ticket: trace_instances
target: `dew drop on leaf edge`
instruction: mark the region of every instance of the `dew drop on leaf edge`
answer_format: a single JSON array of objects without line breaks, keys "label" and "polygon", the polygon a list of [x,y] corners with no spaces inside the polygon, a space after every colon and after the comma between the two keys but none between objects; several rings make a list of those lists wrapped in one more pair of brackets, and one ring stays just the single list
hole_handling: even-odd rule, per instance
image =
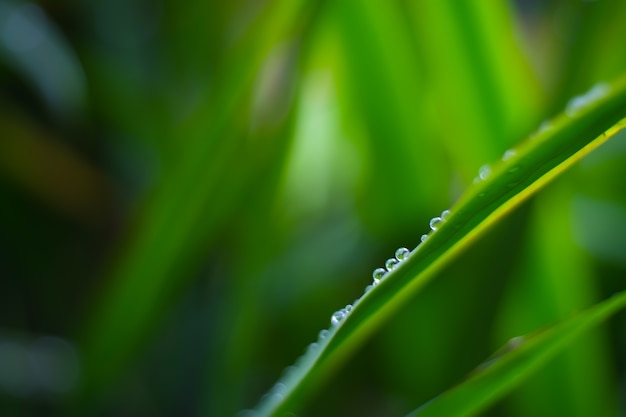
[{"label": "dew drop on leaf edge", "polygon": [[295,366],[291,365],[289,366],[287,366],[283,371],[282,376],[281,374],[281,379],[285,379],[290,377],[296,370],[297,369]]},{"label": "dew drop on leaf edge", "polygon": [[537,130],[537,134],[540,134],[549,130],[552,129],[552,123],[548,120],[544,120],[539,126]]},{"label": "dew drop on leaf edge", "polygon": [[410,251],[406,248],[404,247],[400,247],[402,248],[398,248],[395,252],[395,255],[396,259],[400,261],[405,261],[403,260],[407,259],[410,254]]},{"label": "dew drop on leaf edge", "polygon": [[439,217],[435,217],[430,220],[429,225],[431,229],[431,230],[436,231],[442,221],[443,220]]},{"label": "dew drop on leaf edge", "polygon": [[343,310],[336,311],[331,317],[331,324],[333,325],[337,325],[344,319],[346,315],[344,311]]},{"label": "dew drop on leaf edge", "polygon": [[610,88],[608,84],[601,82],[596,84],[589,90],[585,93],[581,95],[573,97],[566,105],[565,113],[569,116],[573,116],[581,110],[586,107],[592,104],[596,101],[602,98],[608,93]]},{"label": "dew drop on leaf edge", "polygon": [[389,258],[385,263],[385,267],[386,267],[388,271],[392,271],[394,269],[398,266],[399,262],[396,258]]},{"label": "dew drop on leaf edge", "polygon": [[491,167],[488,165],[484,165],[480,167],[479,172],[479,176],[480,180],[484,180],[490,175],[491,171]]},{"label": "dew drop on leaf edge", "polygon": [[372,276],[374,280],[376,282],[384,278],[388,271],[386,269],[382,268],[376,268],[373,272]]},{"label": "dew drop on leaf edge", "polygon": [[510,159],[516,155],[516,151],[511,149],[505,151],[502,157],[502,161],[506,161]]}]

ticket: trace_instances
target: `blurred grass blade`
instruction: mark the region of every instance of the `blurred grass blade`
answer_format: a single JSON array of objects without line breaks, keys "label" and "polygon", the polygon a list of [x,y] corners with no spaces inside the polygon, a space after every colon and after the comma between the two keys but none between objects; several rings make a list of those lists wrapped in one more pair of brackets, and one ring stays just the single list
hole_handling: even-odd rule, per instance
[{"label": "blurred grass blade", "polygon": [[[570,18],[557,23],[551,21],[551,25],[560,24],[557,30],[561,31],[563,38],[567,40],[557,52],[557,62],[562,66],[558,76],[557,93],[556,98],[561,100],[576,92],[584,89],[597,79],[610,79],[620,74],[624,69],[626,62],[626,52],[621,41],[626,35],[626,27],[623,23],[626,16],[626,4],[621,2],[614,3],[604,2],[575,2],[568,5],[555,13],[567,12]],[[596,46],[602,42],[602,49]]]},{"label": "blurred grass blade", "polygon": [[[354,108],[360,128],[353,128],[354,136],[363,136],[361,141],[365,154],[374,161],[376,169],[365,170],[364,184],[359,195],[359,207],[369,228],[373,226],[381,233],[404,227],[405,219],[424,209],[425,201],[433,202],[436,197],[445,197],[437,192],[446,187],[450,180],[437,169],[446,163],[445,155],[435,141],[427,140],[435,128],[429,124],[428,112],[432,107],[427,96],[427,86],[419,56],[411,41],[411,27],[398,3],[371,1],[362,2],[340,1],[333,3],[333,30],[341,50],[340,69],[341,80],[338,84],[349,108]],[[430,181],[415,181],[409,194],[405,192],[405,183],[399,178],[414,178],[428,176]],[[396,198],[372,199],[372,193],[382,189]]]},{"label": "blurred grass blade", "polygon": [[[255,81],[264,65],[264,58],[276,45],[291,39],[306,28],[313,18],[313,12],[301,2],[271,1],[251,26],[249,32],[225,59],[237,68],[236,75],[224,67],[218,91],[207,95],[207,101],[197,109],[195,116],[176,133],[186,141],[181,155],[172,169],[162,180],[149,201],[134,233],[128,238],[127,246],[114,269],[82,337],[85,373],[80,396],[88,403],[120,370],[169,304],[172,297],[190,276],[200,248],[214,243],[219,229],[228,223],[229,217],[241,206],[240,201],[252,187],[262,193],[266,186],[264,179],[273,175],[271,167],[284,156],[288,136],[277,134],[278,126],[268,140],[249,141],[248,127],[241,114],[246,115]],[[247,169],[232,169],[239,164]],[[211,113],[212,106],[219,108]]]},{"label": "blurred grass blade", "polygon": [[583,333],[595,327],[626,306],[626,291],[611,298],[546,330],[540,330],[530,335],[513,339],[492,358],[480,367],[478,371],[465,382],[431,401],[409,415],[422,417],[435,416],[459,417],[476,415],[522,382]]},{"label": "blurred grass blade", "polygon": [[[513,10],[505,3],[409,2],[408,9],[415,23],[416,39],[429,76],[430,86],[433,90],[433,104],[439,109],[438,130],[436,134],[447,143],[449,152],[454,159],[454,165],[467,179],[478,165],[494,157],[510,144],[536,120],[543,105],[539,85],[515,37]],[[458,140],[461,138],[472,138],[472,140]]]},{"label": "blurred grass blade", "polygon": [[403,303],[419,290],[446,264],[489,226],[515,207],[560,173],[626,126],[626,86],[626,77],[614,84],[597,86],[590,93],[571,102],[565,114],[555,118],[549,126],[545,125],[532,137],[490,168],[490,173],[469,190],[452,209],[450,213],[412,254],[370,291],[353,303],[353,308],[340,323],[331,327],[327,335],[313,345],[292,370],[275,387],[257,409],[260,416],[281,416],[302,403],[302,399],[353,349]]}]

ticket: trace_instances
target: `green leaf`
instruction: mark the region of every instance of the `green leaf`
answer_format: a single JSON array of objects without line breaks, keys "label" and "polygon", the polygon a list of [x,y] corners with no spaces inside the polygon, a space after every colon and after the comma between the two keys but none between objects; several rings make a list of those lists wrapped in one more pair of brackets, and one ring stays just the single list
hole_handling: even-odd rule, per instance
[{"label": "green leaf", "polygon": [[480,367],[478,371],[463,383],[434,399],[409,415],[422,417],[435,416],[461,417],[475,415],[521,383],[584,332],[598,325],[615,313],[626,306],[626,292],[622,292],[582,313],[576,315],[548,329],[540,330],[527,336],[514,338],[488,361]]},{"label": "green leaf", "polygon": [[[307,29],[315,15],[315,9],[299,2],[270,1],[238,41],[237,47],[224,54],[225,64],[219,75],[220,82],[214,94],[206,94],[206,99],[180,128],[176,136],[184,139],[181,154],[167,171],[143,208],[116,264],[111,271],[81,338],[85,376],[78,396],[88,404],[124,366],[180,289],[192,275],[189,271],[197,266],[197,254],[200,249],[214,243],[223,227],[245,198],[251,199],[252,190],[262,193],[269,184],[261,180],[275,176],[273,171],[285,154],[288,135],[274,132],[275,143],[259,140],[263,132],[258,133],[257,141],[250,140],[247,126],[237,115],[247,113],[255,83],[271,51],[280,43]],[[278,124],[285,130],[290,126]],[[232,169],[239,165],[246,168]]]},{"label": "green leaf", "polygon": [[375,287],[353,303],[353,308],[341,322],[331,327],[327,335],[311,347],[290,372],[276,386],[258,408],[259,416],[280,416],[301,405],[304,397],[363,340],[405,302],[424,286],[439,270],[490,226],[556,176],[626,126],[626,120],[621,120],[626,114],[626,77],[612,86],[604,85],[598,86],[587,95],[572,102],[566,113],[559,116],[506,156],[506,161],[498,161],[490,169],[491,173],[468,190],[452,209],[449,215],[408,258],[389,274]]},{"label": "green leaf", "polygon": [[[444,176],[434,177],[440,166],[446,162],[442,149],[436,142],[422,139],[429,135],[434,128],[429,127],[428,111],[431,106],[426,95],[426,87],[417,52],[410,41],[410,27],[398,4],[390,2],[369,1],[361,2],[340,1],[333,3],[334,26],[338,43],[341,47],[341,61],[345,69],[340,87],[344,86],[345,93],[358,113],[357,121],[362,124],[366,132],[363,145],[375,168],[367,170],[366,185],[360,197],[366,218],[376,221],[380,230],[389,230],[424,206],[424,200],[432,200],[447,182]],[[415,182],[411,193],[404,193],[405,183],[396,179],[421,176],[430,175],[432,180]],[[385,189],[388,194],[397,197],[393,199],[371,199],[371,191]],[[357,135],[358,129],[353,129]]]},{"label": "green leaf", "polygon": [[[543,107],[543,102],[538,84],[515,38],[513,10],[504,3],[492,4],[474,4],[439,2],[410,2],[407,7],[414,22],[414,27],[422,58],[429,74],[429,85],[433,90],[433,104],[437,109],[439,135],[447,144],[456,169],[466,176],[473,171],[476,165],[496,156],[498,152],[517,138],[520,132],[525,132],[532,120],[536,120]],[[448,123],[452,116],[456,123]],[[469,140],[458,140],[463,137],[473,139]]]}]

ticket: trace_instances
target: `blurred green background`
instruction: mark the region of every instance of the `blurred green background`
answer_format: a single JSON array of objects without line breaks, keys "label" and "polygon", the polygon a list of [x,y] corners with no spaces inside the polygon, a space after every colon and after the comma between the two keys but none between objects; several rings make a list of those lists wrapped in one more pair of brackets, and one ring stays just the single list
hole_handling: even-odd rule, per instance
[{"label": "blurred green background", "polygon": [[[328,323],[331,313],[360,295],[376,268],[400,246],[416,247],[431,218],[452,205],[476,175],[480,166],[496,159],[564,107],[570,97],[626,72],[626,3],[615,1],[535,1],[497,2],[238,0],[228,2],[148,0],[39,1],[0,0],[0,415],[193,416],[231,416],[252,407]],[[367,342],[301,410],[300,416],[402,416],[458,381],[509,338],[538,328],[626,288],[626,139],[622,133],[492,229]],[[626,414],[626,316],[586,338],[487,414],[495,416],[613,416]]]}]

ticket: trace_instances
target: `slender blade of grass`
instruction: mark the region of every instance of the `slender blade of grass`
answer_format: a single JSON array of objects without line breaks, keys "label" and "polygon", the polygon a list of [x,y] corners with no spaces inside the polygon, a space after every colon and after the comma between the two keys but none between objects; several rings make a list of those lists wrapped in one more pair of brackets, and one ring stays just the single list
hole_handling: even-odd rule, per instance
[{"label": "slender blade of grass", "polygon": [[[433,103],[439,111],[437,113],[439,129],[436,133],[447,144],[455,166],[467,178],[476,167],[493,157],[528,128],[528,124],[540,114],[543,105],[539,86],[514,37],[512,10],[504,4],[475,4],[436,2],[410,2],[408,8],[415,23],[416,41],[419,45],[434,93]],[[458,140],[464,137],[472,140]]]},{"label": "slender blade of grass", "polygon": [[448,262],[495,222],[585,155],[592,151],[625,126],[626,106],[626,78],[622,78],[610,87],[604,86],[605,94],[586,103],[575,112],[569,107],[568,114],[558,116],[548,128],[543,129],[518,147],[513,156],[495,164],[490,175],[470,189],[451,210],[451,214],[427,240],[413,251],[412,255],[389,274],[377,286],[355,302],[352,310],[343,321],[331,328],[327,336],[311,347],[310,352],[300,359],[295,369],[280,382],[258,409],[259,416],[280,416],[292,410],[342,359],[398,308],[418,291]]},{"label": "slender blade of grass", "polygon": [[586,331],[595,327],[626,306],[626,292],[623,292],[601,303],[554,326],[520,338],[514,338],[496,355],[480,367],[478,371],[465,382],[438,397],[411,413],[406,417],[425,417],[432,416],[465,417],[475,415],[514,388],[558,353]]},{"label": "slender blade of grass", "polygon": [[[366,177],[359,197],[360,209],[367,223],[383,233],[401,227],[405,219],[424,209],[424,201],[431,201],[450,180],[437,169],[446,163],[445,155],[435,141],[428,140],[434,128],[428,116],[430,105],[427,92],[429,88],[423,74],[423,65],[411,40],[411,27],[397,3],[373,1],[356,2],[340,1],[334,3],[331,9],[333,20],[333,32],[341,49],[341,92],[359,116],[355,120],[365,129],[353,129],[355,137],[362,131],[364,153],[374,162],[371,169],[366,170]],[[405,182],[398,179],[428,176],[430,181],[416,181],[410,193],[405,193]],[[372,193],[383,190],[395,198],[372,198]]]},{"label": "slender blade of grass", "polygon": [[[207,94],[207,99],[177,134],[187,140],[175,166],[164,176],[146,205],[136,229],[129,237],[123,255],[110,273],[110,278],[86,326],[82,340],[85,374],[78,396],[88,405],[122,368],[168,305],[176,292],[189,278],[197,260],[199,248],[208,246],[238,206],[247,191],[259,185],[254,183],[282,153],[285,143],[279,142],[268,146],[264,141],[246,145],[246,126],[237,115],[247,114],[251,92],[267,55],[278,43],[290,40],[306,28],[314,13],[302,3],[275,0],[267,4],[259,18],[253,22],[238,46],[225,56],[227,63],[221,73],[221,83],[214,95]],[[232,169],[239,164],[246,169]]]}]

